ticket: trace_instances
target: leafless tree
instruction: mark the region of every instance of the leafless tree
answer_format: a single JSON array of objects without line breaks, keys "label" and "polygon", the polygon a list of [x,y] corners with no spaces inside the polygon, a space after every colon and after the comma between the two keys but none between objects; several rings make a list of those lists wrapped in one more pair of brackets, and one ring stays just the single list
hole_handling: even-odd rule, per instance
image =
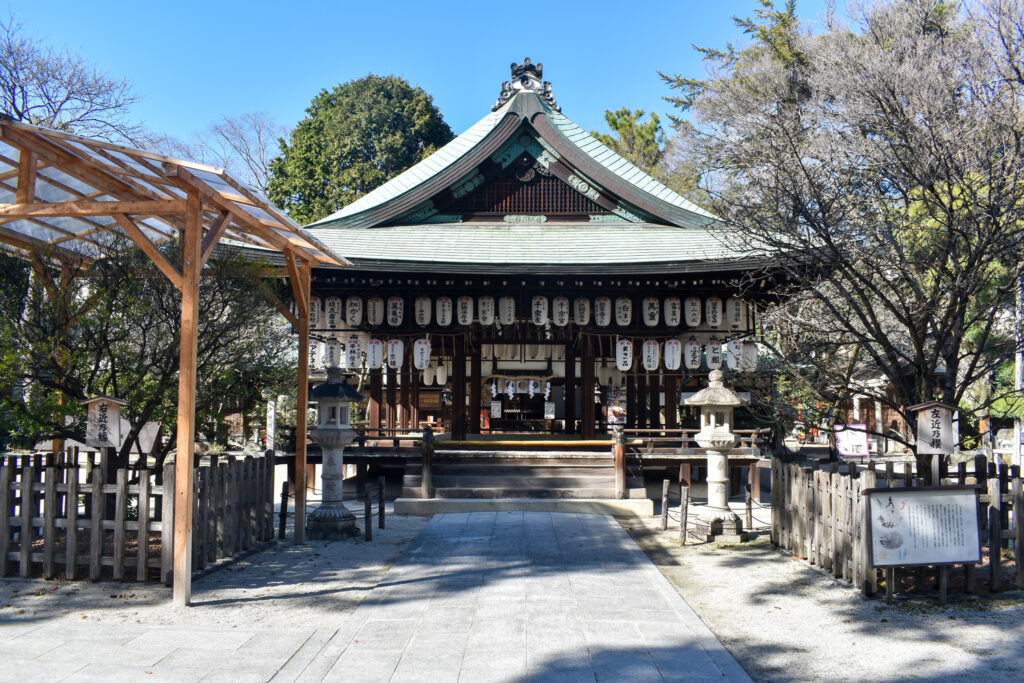
[{"label": "leafless tree", "polygon": [[[780,283],[780,302],[769,314],[771,336],[790,371],[813,378],[835,401],[862,394],[889,405],[915,424],[906,407],[934,398],[958,406],[969,390],[1015,351],[1011,337],[1000,333],[1000,324],[1009,309],[1024,231],[1024,110],[1020,93],[1020,4],[1014,0],[998,0],[974,7],[980,19],[959,13],[957,5],[937,0],[898,0],[851,8],[849,25],[831,18],[821,34],[801,32],[791,12],[778,12],[766,1],[762,24],[747,23],[757,42],[745,51],[708,51],[711,73],[704,81],[676,79],[683,106],[692,106],[695,127],[691,145],[714,209],[742,232],[746,243],[776,255],[769,273]],[[896,395],[880,391],[877,383],[856,380],[858,375],[884,379]]]},{"label": "leafless tree", "polygon": [[114,141],[137,142],[142,134],[142,128],[130,120],[130,108],[138,99],[127,80],[108,77],[80,57],[48,47],[37,37],[26,35],[21,24],[12,16],[0,24],[0,109],[13,119],[58,130]]}]

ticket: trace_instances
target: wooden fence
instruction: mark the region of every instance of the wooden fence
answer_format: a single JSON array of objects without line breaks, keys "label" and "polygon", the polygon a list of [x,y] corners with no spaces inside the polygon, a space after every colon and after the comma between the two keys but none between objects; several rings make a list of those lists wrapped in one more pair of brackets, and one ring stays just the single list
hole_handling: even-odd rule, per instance
[{"label": "wooden fence", "polygon": [[[0,456],[0,575],[52,578],[60,574],[69,579],[151,580],[155,576],[170,586],[173,561],[173,494],[174,471],[175,463],[165,464],[160,478],[150,469],[122,469],[107,473],[104,467],[92,466],[94,454],[85,454],[83,467],[76,458],[37,454],[29,456]],[[197,570],[273,537],[273,457],[247,458],[196,467],[193,519],[193,570]]]},{"label": "wooden fence", "polygon": [[[771,469],[772,543],[852,583],[868,596],[878,590],[879,570],[871,566],[864,527],[866,498],[860,492],[870,488],[889,488],[922,485],[911,462],[903,464],[905,471],[897,471],[893,463],[867,463],[859,467],[849,463],[785,463],[773,458]],[[1004,566],[1003,549],[1012,540],[1016,586],[1024,587],[1024,492],[1019,468],[991,463],[981,455],[970,465],[961,462],[954,468],[944,468],[940,475],[943,485],[979,484],[983,487],[979,500],[980,537],[988,564],[986,568],[990,590],[1000,591]],[[964,586],[969,593],[977,590],[977,566],[964,565]],[[947,569],[932,568],[944,596]],[[929,570],[913,568],[920,582],[926,580]],[[895,575],[890,573],[887,589],[891,591]]]}]

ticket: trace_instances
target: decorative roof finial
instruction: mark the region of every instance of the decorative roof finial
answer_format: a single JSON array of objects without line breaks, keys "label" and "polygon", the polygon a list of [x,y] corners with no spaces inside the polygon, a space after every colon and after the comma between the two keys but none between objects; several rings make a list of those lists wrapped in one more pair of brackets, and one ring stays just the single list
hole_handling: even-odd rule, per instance
[{"label": "decorative roof finial", "polygon": [[543,71],[542,63],[533,64],[527,56],[521,64],[511,63],[511,74],[512,80],[503,82],[498,100],[491,110],[495,111],[506,104],[518,91],[526,91],[534,93],[554,110],[560,111],[551,91],[551,82],[542,81]]}]

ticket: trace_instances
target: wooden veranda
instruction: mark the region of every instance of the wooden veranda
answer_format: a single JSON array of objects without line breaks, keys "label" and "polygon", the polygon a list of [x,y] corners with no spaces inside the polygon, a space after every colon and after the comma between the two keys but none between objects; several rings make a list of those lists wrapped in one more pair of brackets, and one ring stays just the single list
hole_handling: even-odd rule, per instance
[{"label": "wooden veranda", "polygon": [[[30,258],[52,296],[73,270],[68,266],[102,258],[126,238],[139,247],[181,293],[181,342],[176,444],[176,461],[190,463],[194,457],[198,292],[202,269],[221,240],[282,253],[287,267],[270,275],[289,279],[295,304],[293,312],[270,294],[268,298],[298,332],[297,434],[304,434],[308,387],[310,273],[313,267],[324,265],[344,266],[349,264],[300,227],[259,194],[218,168],[6,120],[0,122],[0,243]],[[193,467],[175,468],[174,571],[173,603],[188,606],[191,596]],[[305,439],[299,438],[296,445],[295,541],[304,541]],[[175,237],[181,242],[181,268],[167,258],[157,245]],[[64,274],[59,285],[46,271],[59,264]]]}]

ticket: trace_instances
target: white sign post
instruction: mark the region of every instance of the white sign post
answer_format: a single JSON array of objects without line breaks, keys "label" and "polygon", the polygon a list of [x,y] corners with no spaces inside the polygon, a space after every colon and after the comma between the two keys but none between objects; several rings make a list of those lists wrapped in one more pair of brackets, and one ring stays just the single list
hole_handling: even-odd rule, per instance
[{"label": "white sign post", "polygon": [[851,457],[865,457],[870,455],[868,443],[867,428],[866,424],[852,424],[848,425],[834,425],[837,451],[840,456]]},{"label": "white sign post", "polygon": [[116,448],[120,446],[121,440],[121,432],[120,407],[127,404],[122,400],[105,396],[101,396],[81,401],[87,408],[86,445],[101,448],[105,447]]}]

